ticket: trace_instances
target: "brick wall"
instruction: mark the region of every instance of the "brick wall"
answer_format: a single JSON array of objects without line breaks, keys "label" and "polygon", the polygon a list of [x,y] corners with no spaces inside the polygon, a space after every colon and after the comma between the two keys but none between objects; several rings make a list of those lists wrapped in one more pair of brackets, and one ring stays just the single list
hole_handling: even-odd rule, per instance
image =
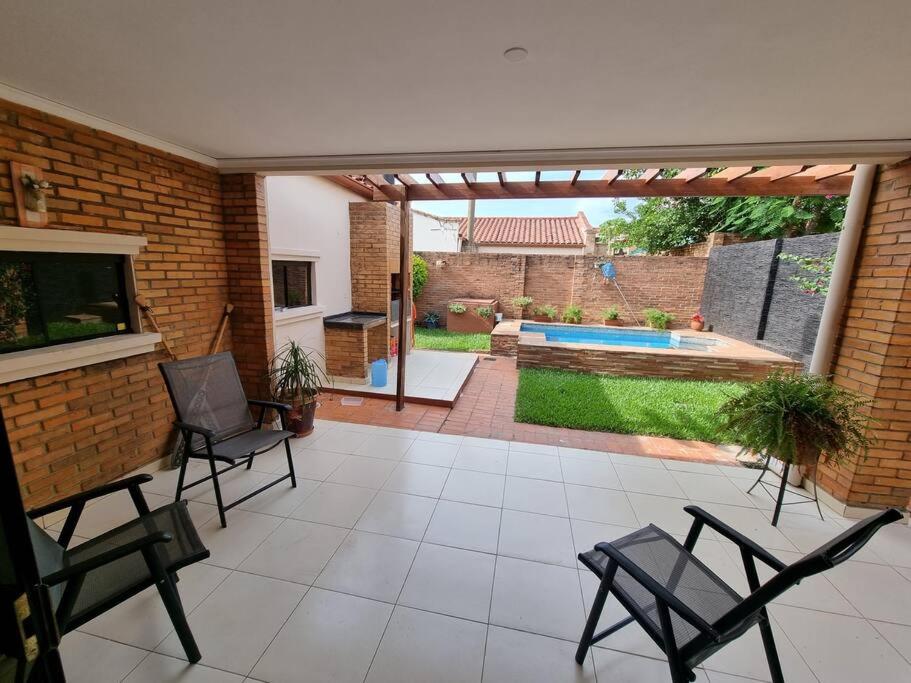
[{"label": "brick wall", "polygon": [[336,378],[361,379],[366,377],[368,365],[368,347],[366,331],[361,329],[335,328],[325,328],[325,340],[327,351],[326,369],[329,375]]},{"label": "brick wall", "polygon": [[[594,256],[571,256],[421,252],[429,269],[428,282],[417,303],[420,313],[436,311],[443,317],[448,300],[459,298],[497,298],[507,319],[519,315],[510,302],[515,296],[526,295],[532,297],[537,305],[551,304],[561,310],[571,303],[583,307],[586,322],[600,322],[602,309],[616,305],[627,324],[632,324],[631,316],[613,284],[605,280],[596,265],[603,258]],[[699,310],[707,259],[674,257],[614,257],[619,283],[640,322],[643,309],[652,307],[666,310],[678,317],[674,326],[686,326],[691,315]]]},{"label": "brick wall", "polygon": [[235,307],[231,317],[235,360],[248,397],[269,399],[269,383],[267,377],[270,359],[274,356],[273,317],[273,304],[270,284],[271,272],[265,198],[264,177],[253,174],[222,175],[222,187],[224,207],[224,228],[226,259],[230,275],[230,301]]},{"label": "brick wall", "polygon": [[[49,228],[144,235],[149,243],[135,260],[136,288],[151,301],[165,335],[180,358],[205,353],[229,296],[219,176],[213,168],[24,107],[0,100],[0,224],[17,225],[8,160],[38,165],[57,190],[49,200]],[[165,454],[170,440],[173,415],[156,363],[167,358],[160,347],[156,352],[1,385],[0,398],[26,503],[29,507],[105,482]],[[231,349],[232,335],[228,329],[221,347]]]},{"label": "brick wall", "polygon": [[737,233],[717,232],[709,234],[705,241],[687,245],[669,250],[666,253],[673,256],[694,256],[707,257],[714,248],[727,245],[738,244],[753,241],[753,238],[745,237]]},{"label": "brick wall", "polygon": [[911,271],[911,161],[879,169],[846,304],[841,335],[837,345],[832,369],[835,382],[860,393],[872,402],[871,414],[877,421],[870,434],[877,440],[866,461],[850,463],[837,468],[822,466],[819,475],[820,485],[840,500],[854,506],[907,506],[911,497]]}]

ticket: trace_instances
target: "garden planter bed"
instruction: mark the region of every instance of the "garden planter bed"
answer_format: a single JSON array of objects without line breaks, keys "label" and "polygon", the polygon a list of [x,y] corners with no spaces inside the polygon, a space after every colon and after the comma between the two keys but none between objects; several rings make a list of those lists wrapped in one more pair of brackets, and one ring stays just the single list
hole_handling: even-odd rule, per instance
[{"label": "garden planter bed", "polygon": [[[464,305],[466,309],[464,313],[453,313],[447,309],[446,316],[446,327],[448,331],[462,333],[490,333],[496,324],[495,315],[499,310],[499,302],[494,299],[451,299],[447,305],[458,304]],[[476,308],[489,307],[492,311],[491,316],[484,318],[476,313]]]}]

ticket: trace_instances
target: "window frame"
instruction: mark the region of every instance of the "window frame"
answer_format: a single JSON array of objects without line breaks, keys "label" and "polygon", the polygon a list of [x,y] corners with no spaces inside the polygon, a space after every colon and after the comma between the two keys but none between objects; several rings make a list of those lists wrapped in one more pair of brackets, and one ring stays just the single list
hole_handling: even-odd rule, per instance
[{"label": "window frame", "polygon": [[[15,263],[16,259],[8,257],[9,253],[26,255],[25,261],[35,265],[45,261],[53,261],[55,255],[62,259],[68,257],[111,257],[118,267],[116,273],[118,288],[123,297],[123,301],[119,302],[118,309],[125,319],[126,329],[55,340],[51,339],[49,333],[49,324],[44,318],[43,309],[40,313],[44,329],[43,336],[48,340],[43,343],[27,346],[18,349],[0,350],[0,357],[17,352],[44,348],[81,341],[122,336],[134,333],[134,321],[131,311],[130,298],[130,289],[127,284],[128,279],[127,275],[131,268],[130,260],[128,256],[121,254],[69,253],[42,251],[14,251],[0,248],[0,266],[6,263]],[[29,254],[34,254],[31,259],[27,260]],[[100,263],[104,262],[99,258]]]},{"label": "window frame", "polygon": [[[320,251],[284,249],[274,249],[270,251],[269,273],[270,277],[271,295],[274,325],[278,325],[318,317],[323,313],[324,308],[319,301],[320,290],[318,284],[318,277],[320,257]],[[310,263],[310,295],[311,304],[293,307],[280,308],[275,306],[275,291],[276,283],[272,281],[272,264],[277,261],[297,261]]]}]

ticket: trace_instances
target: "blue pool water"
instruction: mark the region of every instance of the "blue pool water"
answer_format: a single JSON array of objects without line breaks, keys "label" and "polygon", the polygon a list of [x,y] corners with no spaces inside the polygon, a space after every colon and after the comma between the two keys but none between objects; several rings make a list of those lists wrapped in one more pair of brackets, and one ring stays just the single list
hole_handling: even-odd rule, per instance
[{"label": "blue pool water", "polygon": [[654,330],[626,329],[610,327],[522,323],[520,331],[543,333],[547,341],[566,343],[599,344],[610,346],[629,346],[649,348],[675,349],[680,348],[707,351],[710,340],[683,338],[677,332]]}]

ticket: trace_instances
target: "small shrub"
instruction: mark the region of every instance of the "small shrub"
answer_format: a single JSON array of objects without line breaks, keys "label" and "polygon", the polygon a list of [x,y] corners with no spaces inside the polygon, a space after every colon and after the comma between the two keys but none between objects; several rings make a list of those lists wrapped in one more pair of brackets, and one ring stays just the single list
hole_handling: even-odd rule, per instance
[{"label": "small shrub", "polygon": [[537,316],[544,316],[551,320],[557,319],[558,311],[554,306],[550,305],[544,305],[535,307],[533,313]]},{"label": "small shrub", "polygon": [[413,299],[417,299],[422,292],[427,281],[429,272],[426,261],[419,254],[412,254],[412,295]]},{"label": "small shrub", "polygon": [[569,305],[564,310],[562,317],[563,323],[580,324],[582,321],[584,311],[578,305]]},{"label": "small shrub", "polygon": [[667,329],[668,324],[675,319],[674,315],[658,309],[650,308],[644,310],[643,314],[646,320],[648,326],[654,329],[661,330]]},{"label": "small shrub", "polygon": [[439,314],[431,311],[424,314],[423,321],[425,326],[432,329],[437,327],[439,323],[440,318]]},{"label": "small shrub", "polygon": [[493,308],[489,306],[483,306],[475,308],[475,313],[482,318],[486,319],[490,318],[493,314]]},{"label": "small shrub", "polygon": [[619,319],[619,311],[616,306],[612,306],[607,308],[602,311],[602,318],[605,320],[615,320]]},{"label": "small shrub", "polygon": [[533,298],[526,296],[520,296],[512,299],[511,302],[513,306],[519,309],[525,309],[533,303]]},{"label": "small shrub", "polygon": [[464,304],[456,302],[448,303],[448,308],[449,312],[456,314],[462,314],[466,312],[467,308]]}]

